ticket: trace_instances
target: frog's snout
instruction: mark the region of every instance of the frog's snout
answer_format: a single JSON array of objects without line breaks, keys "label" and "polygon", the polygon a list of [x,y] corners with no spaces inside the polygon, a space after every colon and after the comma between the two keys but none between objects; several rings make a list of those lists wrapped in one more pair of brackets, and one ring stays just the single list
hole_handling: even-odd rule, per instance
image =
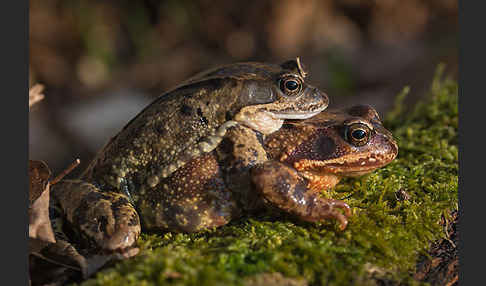
[{"label": "frog's snout", "polygon": [[327,108],[329,104],[329,98],[327,94],[317,88],[312,86],[308,86],[304,92],[303,96],[299,100],[299,105],[300,105],[298,109],[303,110],[317,114]]}]

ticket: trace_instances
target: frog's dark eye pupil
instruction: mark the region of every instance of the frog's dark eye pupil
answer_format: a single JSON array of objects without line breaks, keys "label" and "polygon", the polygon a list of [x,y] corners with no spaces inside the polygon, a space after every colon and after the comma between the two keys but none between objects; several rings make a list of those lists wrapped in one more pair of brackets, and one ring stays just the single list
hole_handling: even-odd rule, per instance
[{"label": "frog's dark eye pupil", "polygon": [[365,131],[361,129],[356,129],[358,130],[354,130],[351,135],[352,135],[352,137],[358,140],[360,140],[366,137],[366,131]]},{"label": "frog's dark eye pupil", "polygon": [[294,91],[298,89],[299,85],[295,80],[290,80],[286,81],[285,85],[286,89],[288,89],[290,91]]},{"label": "frog's dark eye pupil", "polygon": [[302,89],[302,82],[300,79],[293,76],[288,76],[280,81],[280,89],[288,96],[294,96],[299,95]]},{"label": "frog's dark eye pupil", "polygon": [[371,129],[367,126],[365,124],[359,123],[354,123],[346,128],[345,135],[345,140],[354,145],[358,147],[367,144],[370,138],[371,133]]}]

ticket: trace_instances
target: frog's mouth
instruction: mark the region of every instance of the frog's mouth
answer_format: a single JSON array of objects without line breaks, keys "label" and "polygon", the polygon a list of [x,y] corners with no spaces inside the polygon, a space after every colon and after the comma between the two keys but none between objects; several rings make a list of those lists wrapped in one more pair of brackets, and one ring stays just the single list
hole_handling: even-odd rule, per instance
[{"label": "frog's mouth", "polygon": [[275,117],[275,118],[282,119],[305,119],[310,118],[318,114],[327,108],[325,107],[321,107],[315,111],[309,112],[286,113],[284,113],[272,112]]},{"label": "frog's mouth", "polygon": [[313,172],[317,175],[334,174],[340,176],[352,177],[364,175],[365,174],[371,172],[388,164],[395,158],[396,154],[384,155],[386,154],[372,154],[367,156],[344,156],[339,158],[322,161],[314,160],[301,160],[294,163],[294,167],[298,170],[304,170]]},{"label": "frog's mouth", "polygon": [[344,177],[354,177],[361,176],[368,173],[373,171],[387,164],[380,165],[382,164],[378,165],[368,166],[345,167],[341,166],[321,166],[314,169],[313,172],[317,175],[325,175],[332,174]]},{"label": "frog's mouth", "polygon": [[385,166],[393,160],[395,156],[383,156],[376,160],[374,156],[370,156],[369,158],[365,158],[355,161],[346,163],[342,165],[329,164],[323,168],[331,172],[339,175],[344,176],[354,177],[363,175]]}]

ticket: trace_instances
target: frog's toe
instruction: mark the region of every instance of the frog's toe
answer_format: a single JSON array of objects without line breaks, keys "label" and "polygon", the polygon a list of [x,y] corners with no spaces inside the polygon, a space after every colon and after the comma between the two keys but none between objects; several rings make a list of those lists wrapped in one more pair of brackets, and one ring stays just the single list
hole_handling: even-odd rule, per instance
[{"label": "frog's toe", "polygon": [[103,233],[103,241],[100,245],[104,250],[111,251],[122,251],[134,246],[141,232],[141,227],[139,217],[132,205],[128,204],[116,206],[116,200],[111,207],[111,219],[108,219],[108,223],[111,224],[104,227],[100,227],[100,229]]},{"label": "frog's toe", "polygon": [[78,210],[78,214],[75,220],[84,232],[86,236],[91,238],[95,241],[97,246],[108,252],[117,252],[132,247],[136,242],[141,231],[141,227],[139,217],[135,209],[123,195],[114,193],[102,193],[102,198],[91,204],[84,203]]},{"label": "frog's toe", "polygon": [[338,221],[340,225],[340,229],[343,230],[347,227],[348,219],[351,215],[351,210],[348,204],[340,200],[330,199],[326,199],[321,201],[320,208],[319,206],[318,211],[311,215],[311,221],[317,221],[329,219],[334,219]]},{"label": "frog's toe", "polygon": [[343,213],[336,209],[332,209],[330,210],[324,214],[322,214],[321,219],[334,219],[338,221],[340,226],[339,225],[340,230],[344,230],[347,226],[348,223],[347,216],[343,214]]},{"label": "frog's toe", "polygon": [[339,208],[343,210],[346,218],[351,216],[352,214],[351,209],[348,204],[343,201],[339,200],[334,200],[330,199],[329,202],[333,208]]},{"label": "frog's toe", "polygon": [[344,230],[347,226],[348,222],[347,218],[342,213],[338,212],[336,212],[335,217],[339,222],[340,224],[340,230]]},{"label": "frog's toe", "polygon": [[104,250],[110,251],[122,251],[130,248],[134,246],[140,234],[140,228],[136,228],[123,226],[122,227],[118,227],[116,231],[107,239],[103,242],[101,246]]}]

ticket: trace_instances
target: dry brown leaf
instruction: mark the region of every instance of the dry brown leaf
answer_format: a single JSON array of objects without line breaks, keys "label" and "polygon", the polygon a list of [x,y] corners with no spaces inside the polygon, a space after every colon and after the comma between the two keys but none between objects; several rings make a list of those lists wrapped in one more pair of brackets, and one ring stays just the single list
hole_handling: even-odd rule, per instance
[{"label": "dry brown leaf", "polygon": [[29,237],[52,243],[56,242],[54,234],[49,217],[49,183],[46,189],[38,199],[33,203],[29,209]]},{"label": "dry brown leaf", "polygon": [[54,235],[49,216],[49,190],[50,184],[48,180],[50,176],[51,172],[45,163],[41,161],[37,161],[29,160],[29,178],[30,182],[29,195],[29,237],[43,241],[54,243],[56,241]]},{"label": "dry brown leaf", "polygon": [[76,159],[70,166],[50,182],[48,180],[51,174],[51,172],[46,164],[41,161],[29,160],[29,178],[30,182],[29,197],[29,237],[35,239],[52,243],[56,242],[52,228],[49,216],[50,185],[57,183],[59,181],[80,163],[80,159]]},{"label": "dry brown leaf", "polygon": [[29,91],[29,109],[35,104],[40,101],[44,98],[44,95],[42,93],[44,86],[40,84],[36,84],[30,88]]},{"label": "dry brown leaf", "polygon": [[86,279],[103,267],[108,263],[115,261],[122,260],[135,255],[139,252],[139,248],[133,248],[121,253],[99,254],[98,251],[94,254],[90,253],[79,253],[75,246],[68,241],[60,240],[52,244],[47,244],[41,241],[31,239],[30,244],[30,253],[35,256],[41,259],[49,262],[53,264],[53,268],[57,268],[59,270],[51,271],[50,280],[55,281],[69,279],[63,276],[70,273],[59,269],[66,268],[73,270],[82,274],[83,279]]},{"label": "dry brown leaf", "polygon": [[29,178],[30,182],[29,191],[29,206],[31,206],[34,201],[41,196],[42,193],[46,188],[49,182],[48,180],[51,174],[51,172],[46,163],[41,161],[29,160]]}]

